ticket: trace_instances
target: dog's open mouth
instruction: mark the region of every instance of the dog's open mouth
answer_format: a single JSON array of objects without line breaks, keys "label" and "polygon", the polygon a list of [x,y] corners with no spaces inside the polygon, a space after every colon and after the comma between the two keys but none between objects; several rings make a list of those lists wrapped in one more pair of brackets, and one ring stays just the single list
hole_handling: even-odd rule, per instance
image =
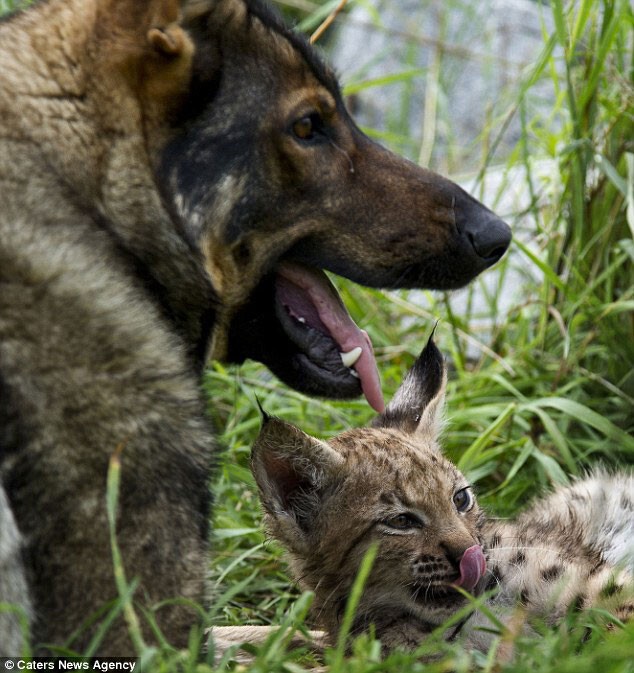
[{"label": "dog's open mouth", "polygon": [[364,394],[371,406],[380,413],[384,408],[379,376],[370,339],[352,320],[336,290],[322,270],[286,260],[277,264],[273,271],[265,276],[252,293],[248,301],[233,317],[229,329],[227,361],[239,363],[248,357],[262,362],[286,384],[306,394],[337,398],[349,398]]},{"label": "dog's open mouth", "polygon": [[299,350],[295,357],[300,361],[307,374],[311,372],[316,376],[320,375],[320,370],[343,381],[352,377],[358,378],[363,393],[371,406],[380,413],[384,407],[379,376],[371,342],[366,332],[362,330],[353,322],[336,290],[322,271],[296,264],[285,262],[278,266],[275,282],[275,308],[278,319],[287,335]]}]

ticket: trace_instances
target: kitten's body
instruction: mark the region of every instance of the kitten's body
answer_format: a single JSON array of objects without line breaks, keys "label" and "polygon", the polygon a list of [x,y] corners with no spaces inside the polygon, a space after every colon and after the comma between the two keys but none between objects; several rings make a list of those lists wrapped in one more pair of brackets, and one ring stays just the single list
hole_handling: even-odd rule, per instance
[{"label": "kitten's body", "polygon": [[[363,557],[374,543],[379,550],[357,611],[355,626],[357,632],[373,625],[386,650],[398,647],[414,649],[425,637],[468,603],[456,585],[476,595],[496,590],[486,604],[500,620],[513,629],[528,628],[533,615],[553,624],[570,610],[603,605],[622,621],[634,611],[634,477],[630,474],[610,474],[599,471],[569,487],[557,489],[513,521],[487,520],[475,501],[465,477],[441,453],[437,442],[439,414],[444,396],[444,367],[439,353],[431,340],[385,413],[378,417],[373,428],[347,431],[325,444],[276,419],[266,419],[253,453],[253,470],[258,482],[270,532],[287,548],[291,570],[301,588],[315,592],[315,615],[328,634],[336,637],[351,587]],[[476,612],[468,619],[446,630],[446,638],[465,637],[470,646],[485,650],[490,642],[492,623],[483,612]]]},{"label": "kitten's body", "polygon": [[[558,623],[570,610],[582,610],[593,606],[606,608],[620,620],[627,621],[634,612],[634,476],[630,473],[611,473],[598,470],[566,487],[559,488],[510,521],[487,520],[482,530],[487,552],[489,581],[484,588],[497,587],[499,591],[487,602],[495,614],[508,624],[520,606],[525,617],[535,616],[550,624]],[[479,613],[470,621],[469,636],[472,644],[484,649],[491,638],[475,627],[488,622]]]}]

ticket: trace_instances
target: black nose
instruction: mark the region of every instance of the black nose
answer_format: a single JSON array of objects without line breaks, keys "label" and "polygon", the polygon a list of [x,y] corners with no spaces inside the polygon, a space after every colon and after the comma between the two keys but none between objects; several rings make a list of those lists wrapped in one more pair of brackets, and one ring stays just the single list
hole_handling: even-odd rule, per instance
[{"label": "black nose", "polygon": [[464,203],[462,208],[456,208],[458,228],[468,240],[476,254],[489,265],[498,261],[504,254],[508,248],[512,237],[511,231],[508,225],[496,215],[474,199],[469,197],[467,203]]},{"label": "black nose", "polygon": [[467,225],[465,232],[477,254],[491,264],[496,262],[501,258],[508,248],[511,240],[511,231],[508,225],[502,220],[492,213],[487,217],[473,221]]}]

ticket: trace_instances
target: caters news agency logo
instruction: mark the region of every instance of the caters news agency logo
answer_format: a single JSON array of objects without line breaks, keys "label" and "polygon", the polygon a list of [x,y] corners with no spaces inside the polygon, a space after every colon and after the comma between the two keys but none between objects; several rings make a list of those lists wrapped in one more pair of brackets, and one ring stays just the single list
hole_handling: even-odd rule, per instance
[{"label": "caters news agency logo", "polygon": [[36,658],[30,659],[8,658],[0,659],[0,671],[54,672],[77,671],[99,671],[103,673],[122,671],[129,673],[134,672],[137,664],[137,659],[107,658],[75,659],[51,657],[49,658]]}]

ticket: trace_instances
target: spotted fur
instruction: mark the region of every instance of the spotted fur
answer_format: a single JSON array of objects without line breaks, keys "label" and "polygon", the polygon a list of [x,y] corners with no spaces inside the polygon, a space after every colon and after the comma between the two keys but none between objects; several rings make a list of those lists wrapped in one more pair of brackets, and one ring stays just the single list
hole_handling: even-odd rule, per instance
[{"label": "spotted fur", "polygon": [[[374,544],[379,548],[356,615],[355,632],[373,626],[385,649],[401,648],[412,649],[469,601],[455,586],[462,578],[463,554],[475,545],[482,545],[488,566],[471,591],[476,595],[488,594],[487,606],[511,631],[529,629],[533,617],[554,624],[571,611],[597,606],[609,609],[617,619],[628,620],[634,608],[634,520],[632,516],[634,477],[631,473],[609,474],[600,470],[566,488],[559,488],[539,501],[513,521],[488,520],[472,494],[465,476],[441,453],[437,438],[446,378],[441,356],[431,340],[384,414],[378,417],[372,428],[350,430],[325,443],[306,435],[296,428],[272,417],[266,419],[253,451],[252,467],[260,489],[267,528],[287,549],[291,572],[301,588],[315,592],[315,617],[331,638],[337,635],[350,590],[364,556]],[[466,620],[445,630],[445,638],[463,637],[472,648],[487,649],[491,642],[493,625],[484,612],[475,612]],[[461,510],[468,494],[469,506]]]}]

